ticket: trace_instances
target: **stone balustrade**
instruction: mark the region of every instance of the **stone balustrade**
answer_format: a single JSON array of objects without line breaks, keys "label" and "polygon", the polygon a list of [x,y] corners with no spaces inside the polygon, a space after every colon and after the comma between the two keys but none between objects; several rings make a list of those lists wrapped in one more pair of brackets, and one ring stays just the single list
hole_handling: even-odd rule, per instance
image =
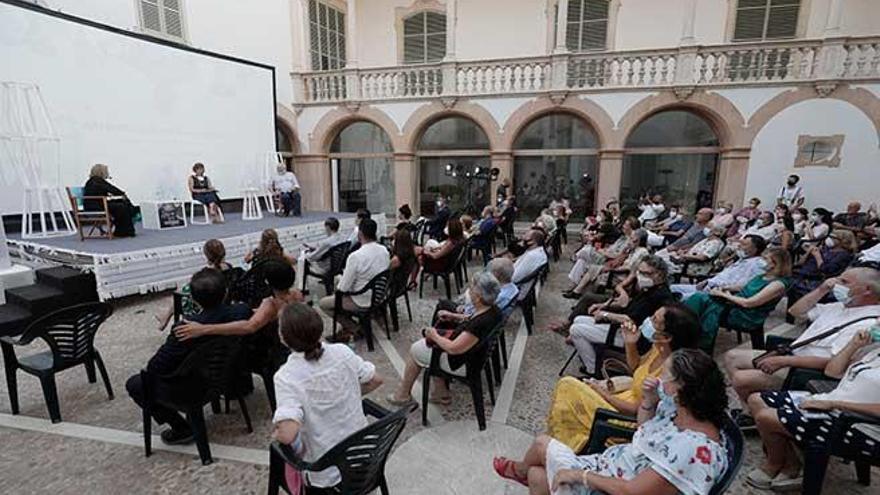
[{"label": "stone balustrade", "polygon": [[857,80],[880,80],[880,37],[860,37],[683,47],[658,50],[557,54],[540,57],[409,65],[392,67],[299,73],[292,74],[296,104],[322,104],[345,101],[373,101],[483,95],[536,94],[551,92],[590,91],[603,89],[726,86],[775,83],[782,84],[808,81]]}]

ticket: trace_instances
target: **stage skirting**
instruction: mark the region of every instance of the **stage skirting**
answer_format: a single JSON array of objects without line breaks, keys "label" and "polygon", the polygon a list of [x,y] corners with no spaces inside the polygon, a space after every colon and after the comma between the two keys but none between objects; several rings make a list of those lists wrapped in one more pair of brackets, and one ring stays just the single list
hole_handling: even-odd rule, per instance
[{"label": "stage skirting", "polygon": [[[66,237],[63,243],[52,239],[44,240],[23,239],[16,237],[8,239],[10,253],[17,262],[36,267],[63,265],[90,271],[95,274],[98,294],[101,300],[105,300],[175,288],[187,282],[192,274],[205,266],[202,247],[205,240],[212,238],[211,226],[191,226],[186,229],[198,229],[205,235],[200,239],[191,241],[111,253],[88,250],[97,243],[109,243],[116,242],[101,239],[87,240],[76,247]],[[273,225],[286,252],[295,253],[305,243],[316,244],[324,235],[323,216],[312,215],[300,223]],[[227,254],[226,260],[234,266],[244,266],[244,256],[258,245],[262,229],[266,227],[264,222],[253,223],[240,221],[242,233],[235,235],[213,236],[223,241]],[[355,217],[336,214],[341,223],[340,232],[346,235],[353,230]],[[384,215],[378,214],[373,217],[379,225],[379,233],[386,232],[386,223]],[[171,232],[150,232],[151,236],[160,236]],[[229,232],[231,225],[225,225],[223,230]],[[169,241],[174,240],[174,235],[168,235]]]}]

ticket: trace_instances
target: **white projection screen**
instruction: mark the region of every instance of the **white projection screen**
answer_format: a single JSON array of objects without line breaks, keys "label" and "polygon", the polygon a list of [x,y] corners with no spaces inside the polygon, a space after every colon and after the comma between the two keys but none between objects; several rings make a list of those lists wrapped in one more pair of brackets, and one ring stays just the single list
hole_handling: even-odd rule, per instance
[{"label": "white projection screen", "polygon": [[[91,164],[102,163],[109,165],[113,183],[127,192],[134,203],[149,199],[187,198],[186,181],[194,162],[202,161],[221,198],[240,197],[244,179],[255,175],[265,163],[265,155],[275,149],[274,76],[272,67],[169,45],[21,7],[0,3],[0,80],[38,84],[60,142],[60,183],[65,186],[85,184]],[[0,212],[7,214],[21,212],[21,185],[0,181]]]}]

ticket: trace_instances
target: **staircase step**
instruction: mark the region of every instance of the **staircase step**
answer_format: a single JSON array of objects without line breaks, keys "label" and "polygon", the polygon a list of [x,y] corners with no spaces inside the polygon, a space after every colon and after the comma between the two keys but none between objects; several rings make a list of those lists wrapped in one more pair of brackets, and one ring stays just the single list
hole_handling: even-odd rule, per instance
[{"label": "staircase step", "polygon": [[26,327],[33,319],[32,313],[26,309],[13,304],[4,304],[0,306],[0,336],[13,336],[21,334]]},{"label": "staircase step", "polygon": [[64,292],[56,288],[43,284],[34,285],[11,289],[5,291],[7,303],[20,306],[37,316],[41,316],[71,304],[67,302]]},{"label": "staircase step", "polygon": [[64,292],[67,296],[67,300],[69,304],[74,304],[84,302],[98,301],[94,274],[89,272],[84,272],[69,267],[59,266],[37,270],[36,275],[39,282],[58,289]]}]

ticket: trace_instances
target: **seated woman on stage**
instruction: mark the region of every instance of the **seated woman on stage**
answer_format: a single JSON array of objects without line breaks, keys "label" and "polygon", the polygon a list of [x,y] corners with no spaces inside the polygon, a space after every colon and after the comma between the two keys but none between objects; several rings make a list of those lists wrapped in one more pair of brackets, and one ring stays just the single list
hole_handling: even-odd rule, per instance
[{"label": "seated woman on stage", "polygon": [[[645,319],[640,327],[629,321],[621,326],[628,367],[633,370],[631,385],[627,388],[609,389],[609,381],[592,379],[583,381],[571,376],[564,377],[558,381],[554,390],[547,422],[549,435],[577,452],[582,450],[588,441],[595,414],[598,409],[607,409],[627,415],[635,416],[642,397],[642,385],[647,378],[658,378],[662,372],[663,364],[674,351],[684,348],[696,349],[700,334],[699,322],[693,311],[678,303],[663,306],[650,317]],[[642,336],[653,344],[644,356],[639,354],[638,343]]]},{"label": "seated woman on stage", "polygon": [[254,266],[268,259],[279,259],[285,261],[295,266],[296,260],[291,256],[285,254],[278,237],[277,231],[271,228],[263,231],[261,237],[258,247],[245,255],[244,261]]},{"label": "seated woman on stage", "polygon": [[223,223],[219,207],[220,200],[215,189],[210,180],[205,174],[205,166],[201,163],[196,162],[192,167],[193,173],[188,179],[188,187],[193,199],[207,206],[212,223]]},{"label": "seated woman on stage", "polygon": [[639,426],[630,443],[612,446],[603,452],[590,455],[579,455],[566,445],[546,435],[538,436],[521,461],[516,462],[503,458],[495,458],[495,469],[501,476],[529,487],[531,494],[583,495],[632,493],[662,495],[684,494],[707,495],[728,468],[727,454],[721,432],[722,423],[728,402],[723,375],[711,357],[698,350],[680,348],[665,361],[660,379],[646,378],[637,416]]},{"label": "seated woman on stage", "polygon": [[[128,199],[125,192],[108,182],[111,177],[107,166],[103,164],[94,164],[90,171],[90,176],[84,186],[83,196],[106,196],[113,197],[106,202],[114,226],[113,237],[134,237],[136,234],[133,222],[134,207]],[[87,199],[83,201],[83,206],[86,211],[103,211],[103,205],[101,201],[94,199]]]}]

